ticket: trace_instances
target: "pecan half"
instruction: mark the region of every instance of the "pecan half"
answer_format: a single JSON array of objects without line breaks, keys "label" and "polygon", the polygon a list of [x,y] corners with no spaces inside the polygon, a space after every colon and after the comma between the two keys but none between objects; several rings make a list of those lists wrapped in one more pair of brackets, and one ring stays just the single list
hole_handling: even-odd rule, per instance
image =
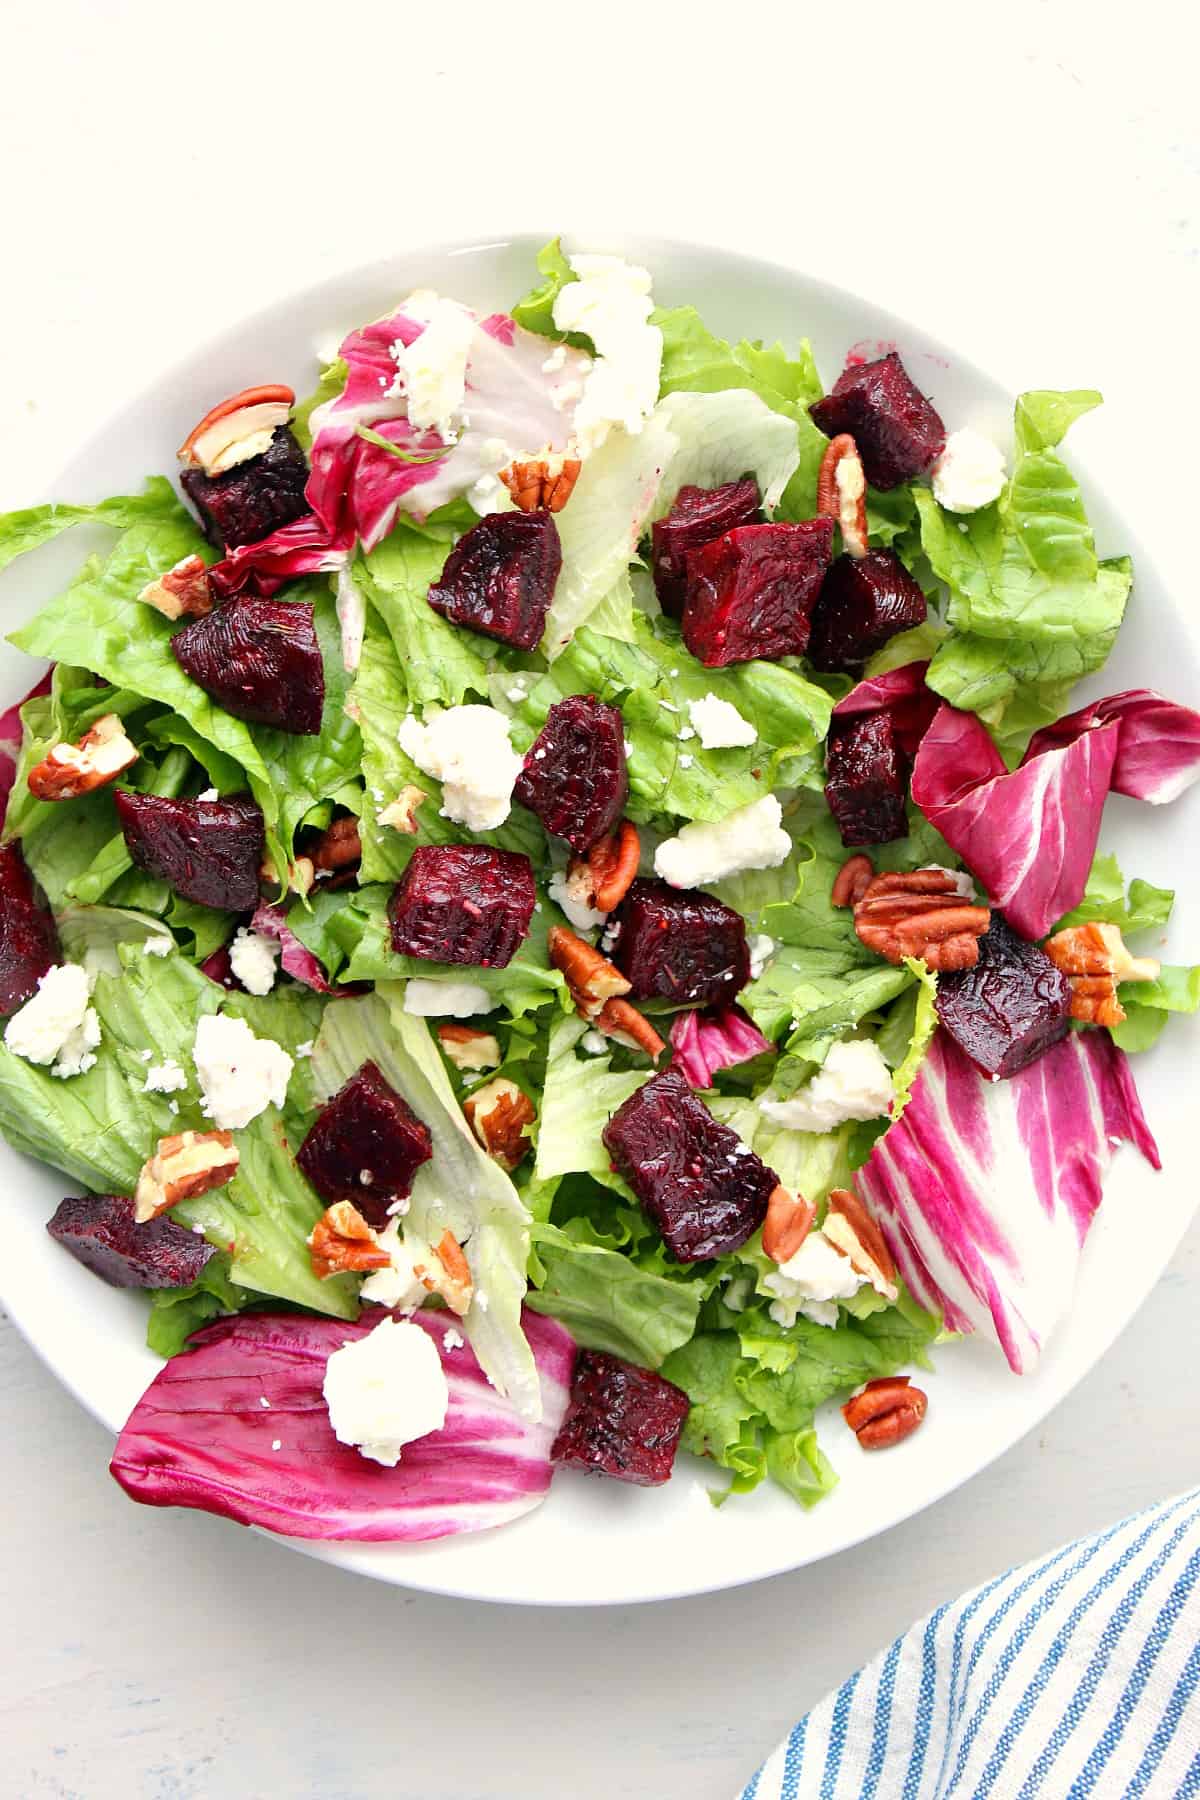
[{"label": "pecan half", "polygon": [[378,815],[379,823],[408,835],[415,835],[418,830],[418,822],[415,815],[417,809],[429,797],[426,791],[415,785],[406,785],[395,799],[383,808]]},{"label": "pecan half", "polygon": [[536,1118],[534,1107],[528,1096],[511,1080],[500,1078],[487,1083],[463,1102],[463,1110],[477,1139],[493,1160],[510,1172],[517,1167],[531,1148],[529,1131]]},{"label": "pecan half", "polygon": [[498,1067],[502,1059],[499,1042],[495,1036],[477,1028],[450,1022],[437,1024],[436,1033],[442,1048],[449,1061],[458,1069],[464,1071],[484,1070]]},{"label": "pecan half", "polygon": [[42,801],[62,801],[74,798],[107,784],[138,760],[138,751],[126,734],[120,720],[114,713],[102,716],[76,744],[62,743],[55,746],[44,760],[28,772],[29,792]]},{"label": "pecan half", "polygon": [[851,557],[858,559],[867,555],[869,546],[866,507],[866,478],[854,437],[843,432],[831,439],[823,456],[818,475],[817,494],[817,515],[834,519],[840,526],[844,548]]},{"label": "pecan half", "polygon": [[1047,940],[1042,947],[1053,963],[1070,978],[1071,990],[1070,1017],[1103,1027],[1120,1024],[1127,1016],[1116,992],[1120,982],[1155,981],[1162,965],[1154,958],[1135,958],[1124,943],[1121,929],[1113,923],[1097,922],[1064,929]]},{"label": "pecan half", "polygon": [[178,452],[179,460],[188,467],[201,468],[210,479],[267,450],[276,429],[288,421],[295,398],[294,391],[284,384],[265,384],[244,389],[217,404],[193,427]]},{"label": "pecan half", "polygon": [[557,513],[565,506],[573,491],[581,469],[580,459],[550,456],[515,462],[499,473],[499,479],[508,490],[518,508],[523,511],[544,510]]},{"label": "pecan half", "polygon": [[329,1206],[315,1224],[307,1240],[313,1275],[323,1280],[340,1273],[351,1271],[366,1271],[389,1267],[389,1252],[381,1247],[374,1231],[352,1202],[340,1201]]},{"label": "pecan half", "polygon": [[874,867],[869,856],[864,853],[858,853],[848,858],[836,875],[830,894],[831,904],[835,907],[844,908],[857,906],[874,877]]},{"label": "pecan half", "polygon": [[336,820],[323,832],[311,851],[311,860],[315,869],[328,872],[338,871],[358,864],[361,860],[361,843],[358,822],[352,815]]},{"label": "pecan half", "polygon": [[239,1154],[229,1130],[214,1130],[201,1133],[187,1130],[160,1140],[155,1152],[143,1165],[135,1190],[135,1222],[147,1223],[177,1204],[226,1184],[237,1173]]},{"label": "pecan half", "polygon": [[990,926],[990,909],[964,901],[951,872],[929,867],[910,872],[884,873],[873,877],[854,906],[854,925],[860,940],[891,963],[900,964],[907,957],[923,959],[929,969],[944,972],[974,967],[978,960],[978,940]]},{"label": "pecan half", "polygon": [[876,1291],[892,1304],[899,1296],[895,1265],[879,1227],[859,1197],[851,1190],[833,1189],[829,1197],[826,1215],[821,1229],[833,1246],[847,1256],[853,1269],[865,1278]]},{"label": "pecan half", "polygon": [[153,607],[170,620],[205,616],[213,610],[214,598],[207,567],[199,555],[192,554],[184,558],[164,574],[145,586],[138,595],[139,600]]},{"label": "pecan half", "polygon": [[764,1253],[779,1265],[785,1264],[799,1251],[811,1230],[815,1216],[815,1207],[801,1195],[794,1194],[780,1183],[768,1197],[767,1213],[762,1230],[762,1245]]},{"label": "pecan half", "polygon": [[843,1417],[863,1448],[868,1450],[888,1447],[910,1436],[922,1422],[928,1409],[928,1398],[924,1391],[911,1385],[907,1376],[874,1379],[842,1407]]},{"label": "pecan half", "polygon": [[582,857],[573,857],[568,865],[567,888],[571,896],[601,912],[609,912],[619,904],[636,878],[641,854],[640,840],[636,825],[623,818],[615,831],[602,838]]},{"label": "pecan half", "polygon": [[459,1316],[464,1316],[470,1307],[475,1290],[469,1265],[463,1249],[451,1232],[446,1229],[434,1250],[430,1264],[414,1264],[414,1274],[430,1292],[435,1292],[443,1298],[449,1308]]},{"label": "pecan half", "polygon": [[627,994],[631,985],[627,978],[594,948],[567,927],[555,926],[549,932],[548,951],[551,964],[563,974],[578,1009],[586,1017],[594,1020],[609,1000]]},{"label": "pecan half", "polygon": [[615,998],[608,1001],[594,1017],[593,1023],[601,1033],[628,1048],[644,1052],[655,1062],[666,1047],[664,1041],[645,1017],[627,1001],[621,998]]}]

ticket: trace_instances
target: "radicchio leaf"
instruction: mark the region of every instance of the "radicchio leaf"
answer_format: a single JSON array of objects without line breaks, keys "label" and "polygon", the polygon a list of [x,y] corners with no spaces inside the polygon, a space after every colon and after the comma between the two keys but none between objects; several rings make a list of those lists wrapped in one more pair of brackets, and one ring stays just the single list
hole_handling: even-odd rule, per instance
[{"label": "radicchio leaf", "polygon": [[281,905],[259,904],[251,920],[251,931],[276,940],[281,944],[280,959],[282,971],[320,994],[340,995],[358,990],[333,986],[329,983],[317,958],[290,929],[287,923],[287,909]]},{"label": "radicchio leaf", "polygon": [[1152,690],[1129,690],[1100,700],[1063,718],[1033,734],[1024,761],[1073,742],[1085,733],[1116,724],[1119,729],[1118,747],[1110,782],[1111,790],[1158,805],[1175,799],[1200,776],[1200,713],[1171,702]]},{"label": "radicchio leaf", "polygon": [[842,720],[884,711],[890,715],[896,738],[906,755],[913,756],[938,708],[940,699],[924,684],[929,661],[917,661],[860,681],[833,709],[833,718]]},{"label": "radicchio leaf", "polygon": [[903,1115],[879,1140],[856,1178],[859,1191],[881,1225],[902,1276],[919,1304],[943,1313],[947,1329],[968,1333],[979,1330],[996,1339],[1015,1373],[1031,1372],[1047,1339],[1070,1306],[1082,1246],[1102,1195],[1102,1181],[1118,1140],[1133,1142],[1154,1168],[1160,1167],[1157,1148],[1146,1124],[1126,1058],[1103,1030],[1073,1033],[1012,1079],[994,1083],[981,1076],[945,1031],[937,1031]]},{"label": "radicchio leaf", "polygon": [[566,1413],[575,1349],[571,1336],[555,1321],[526,1311],[522,1324],[535,1356],[541,1384],[543,1417],[530,1425],[491,1386],[466,1343],[447,1344],[457,1320],[443,1312],[419,1311],[412,1320],[435,1341],[449,1383],[450,1401],[444,1428],[406,1446],[395,1469],[376,1464],[334,1438],[322,1390],[326,1361],[339,1346],[369,1334],[389,1313],[372,1307],[355,1323],[300,1315],[248,1314],[218,1321],[191,1336],[188,1352],[175,1357],[161,1370],[134,1409],[118,1441],[110,1472],[131,1497],[144,1504],[194,1507],[292,1537],[328,1541],[420,1541],[501,1525],[536,1507],[551,1485],[550,1448]]},{"label": "radicchio leaf", "polygon": [[669,1033],[674,1052],[674,1062],[694,1089],[711,1089],[714,1075],[719,1069],[735,1066],[771,1049],[771,1044],[739,1009],[732,1007],[716,1012],[686,1011],[676,1016]]}]

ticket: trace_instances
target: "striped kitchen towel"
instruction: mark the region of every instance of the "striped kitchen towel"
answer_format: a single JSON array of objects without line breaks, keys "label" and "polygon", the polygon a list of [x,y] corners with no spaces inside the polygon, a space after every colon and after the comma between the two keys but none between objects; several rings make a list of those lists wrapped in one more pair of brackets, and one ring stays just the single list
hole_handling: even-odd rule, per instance
[{"label": "striped kitchen towel", "polygon": [[740,1800],[1038,1800],[1200,1796],[1200,1495],[1199,1488],[997,1578],[928,1616],[804,1717],[744,1789]]}]

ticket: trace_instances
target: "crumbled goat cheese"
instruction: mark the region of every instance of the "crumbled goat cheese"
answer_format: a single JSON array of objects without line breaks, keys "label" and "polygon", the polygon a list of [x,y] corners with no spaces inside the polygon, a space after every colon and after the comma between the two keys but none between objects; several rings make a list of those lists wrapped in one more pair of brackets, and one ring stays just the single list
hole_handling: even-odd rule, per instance
[{"label": "crumbled goat cheese", "polygon": [[141,947],[144,954],[159,957],[167,957],[175,947],[174,938],[166,934],[157,933],[146,938]]},{"label": "crumbled goat cheese", "polygon": [[591,1028],[583,1034],[580,1040],[580,1046],[588,1055],[599,1055],[608,1053],[612,1047],[609,1039],[597,1029]]},{"label": "crumbled goat cheese", "polygon": [[257,1038],[243,1021],[220,1013],[203,1017],[197,1026],[193,1047],[193,1058],[205,1100],[204,1112],[219,1129],[240,1129],[271,1105],[283,1106],[294,1060],[271,1038]]},{"label": "crumbled goat cheese", "polygon": [[872,1039],[839,1041],[830,1047],[824,1064],[816,1076],[787,1101],[760,1101],[761,1112],[774,1122],[791,1129],[824,1133],[849,1120],[869,1120],[887,1113],[895,1092],[888,1067]]},{"label": "crumbled goat cheese", "polygon": [[747,747],[756,743],[757,735],[755,727],[742,715],[733,704],[710,691],[702,699],[689,702],[689,714],[702,746],[706,749],[733,747]]},{"label": "crumbled goat cheese", "polygon": [[404,309],[428,320],[419,336],[407,347],[399,339],[390,349],[398,371],[391,391],[405,395],[409,422],[417,428],[433,430],[447,443],[456,437],[455,424],[464,403],[468,357],[476,327],[470,312],[458,302],[430,297],[414,306],[412,296]]},{"label": "crumbled goat cheese", "polygon": [[278,942],[244,927],[239,927],[229,948],[230,966],[234,975],[251,995],[262,996],[270,992],[275,982],[277,960],[281,947]]},{"label": "crumbled goat cheese", "polygon": [[405,1013],[422,1017],[445,1017],[464,1018],[491,1011],[496,1002],[487,989],[477,984],[430,978],[411,978],[406,983],[403,1006]]},{"label": "crumbled goat cheese", "polygon": [[576,932],[588,932],[603,925],[607,914],[590,906],[585,896],[581,898],[578,890],[572,892],[572,883],[565,871],[555,871],[548,880],[547,889],[549,896],[560,908]]},{"label": "crumbled goat cheese", "polygon": [[377,1234],[376,1243],[390,1258],[388,1266],[371,1272],[362,1285],[361,1296],[365,1302],[378,1304],[391,1310],[409,1313],[417,1309],[428,1296],[428,1291],[415,1272],[415,1263],[427,1268],[435,1261],[428,1243],[413,1235],[403,1235],[398,1216],[393,1216],[392,1222]]},{"label": "crumbled goat cheese", "polygon": [[931,470],[931,482],[935,499],[946,510],[957,513],[971,513],[995,501],[1003,490],[1006,474],[1005,456],[997,446],[979,433],[968,428],[951,433]]},{"label": "crumbled goat cheese", "polygon": [[703,886],[748,869],[766,869],[784,863],[792,848],[790,837],[782,827],[782,810],[778,798],[770,794],[730,813],[725,819],[714,823],[693,822],[683,827],[677,835],[661,842],[655,853],[655,873],[673,886],[684,888]]},{"label": "crumbled goat cheese", "polygon": [[801,1314],[819,1325],[833,1327],[837,1322],[838,1312],[836,1301],[852,1297],[867,1279],[855,1271],[848,1257],[841,1253],[819,1229],[809,1232],[799,1250],[786,1262],[763,1277],[760,1284],[763,1290],[778,1297],[767,1308],[773,1320],[785,1329],[791,1329]]},{"label": "crumbled goat cheese", "polygon": [[181,1091],[188,1086],[188,1078],[186,1072],[176,1060],[168,1058],[163,1063],[149,1067],[146,1071],[143,1091],[150,1093],[171,1093]]},{"label": "crumbled goat cheese", "polygon": [[214,787],[210,787],[197,795],[197,799],[201,801],[215,801],[219,799],[218,790]]},{"label": "crumbled goat cheese", "polygon": [[464,1337],[455,1328],[449,1328],[443,1336],[443,1348],[448,1351],[463,1347],[465,1343]]},{"label": "crumbled goat cheese", "polygon": [[52,1065],[51,1074],[64,1079],[84,1072],[94,1066],[101,1035],[98,1017],[89,1004],[89,980],[84,968],[73,963],[54,966],[39,978],[37,992],[9,1019],[3,1038],[10,1051],[35,1065]]},{"label": "crumbled goat cheese", "polygon": [[687,753],[681,753],[678,759],[679,765],[684,770],[690,769],[694,763],[694,756]]},{"label": "crumbled goat cheese", "polygon": [[423,723],[410,713],[402,722],[398,735],[400,746],[422,771],[443,783],[442,815],[477,832],[491,831],[503,824],[510,812],[513,786],[522,766],[522,757],[510,746],[508,718],[495,708],[483,705],[463,705],[431,713]]},{"label": "crumbled goat cheese", "polygon": [[586,379],[574,415],[574,440],[579,453],[585,457],[605,442],[614,426],[637,434],[657,403],[663,346],[662,332],[648,321],[653,308],[649,272],[612,255],[578,255],[569,259],[577,280],[562,286],[553,306],[553,323],[561,332],[576,331],[590,336],[598,355]]},{"label": "crumbled goat cheese", "polygon": [[762,973],[775,948],[775,941],[767,934],[758,934],[749,943],[750,971],[751,979],[757,979]]},{"label": "crumbled goat cheese", "polygon": [[403,1446],[443,1428],[449,1404],[449,1387],[434,1339],[418,1325],[388,1319],[383,1320],[368,1336],[345,1343],[329,1357],[322,1385],[333,1433],[340,1442],[356,1447],[363,1456],[391,1468],[399,1462]]},{"label": "crumbled goat cheese", "polygon": [[314,1044],[314,1040],[308,1040],[296,1046],[295,1055],[297,1059],[306,1059],[310,1058],[313,1052]]}]

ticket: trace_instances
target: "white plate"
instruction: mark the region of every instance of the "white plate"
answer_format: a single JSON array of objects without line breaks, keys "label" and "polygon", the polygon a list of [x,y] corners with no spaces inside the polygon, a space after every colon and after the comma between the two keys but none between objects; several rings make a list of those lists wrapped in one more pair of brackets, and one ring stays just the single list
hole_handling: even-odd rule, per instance
[{"label": "white plate", "polygon": [[[706,1493],[718,1478],[700,1462],[684,1457],[668,1489],[646,1492],[560,1473],[548,1502],[528,1518],[499,1531],[422,1546],[293,1546],[385,1582],[480,1599],[538,1604],[594,1604],[659,1599],[744,1583],[820,1559],[888,1528],[962,1484],[1042,1419],[1096,1362],[1150,1292],[1196,1207],[1190,1054],[1177,1023],[1135,1067],[1147,1114],[1162,1149],[1166,1171],[1157,1178],[1129,1147],[1117,1154],[1105,1202],[1087,1245],[1074,1310],[1034,1376],[1014,1378],[994,1349],[974,1341],[939,1352],[926,1425],[908,1444],[878,1459],[854,1447],[834,1407],[825,1408],[822,1439],[842,1478],[834,1495],[808,1514],[770,1486],[714,1510]],[[431,286],[486,310],[510,304],[532,282],[536,239],[415,251],[338,278],[266,311],[179,364],[172,377],[134,403],[65,470],[51,497],[76,501],[135,489],[149,470],[173,470],[175,446],[216,397],[253,382],[285,379],[303,393],[312,387],[314,346],[384,311],[413,286]],[[851,343],[893,343],[952,428],[967,422],[1007,439],[1012,397],[943,342],[826,282],[728,253],[651,239],[606,245],[650,266],[661,304],[695,303],[710,326],[724,335],[812,339],[823,375],[832,381]],[[9,1192],[0,1299],[35,1349],[89,1411],[116,1432],[159,1364],[143,1345],[145,1303],[139,1296],[106,1288],[47,1238],[43,1225],[65,1190],[63,1178],[0,1145],[0,1169]],[[1157,685],[1182,702],[1200,700],[1197,645],[1156,575],[1151,556],[1125,530],[1099,471],[1073,448],[1102,552],[1130,551],[1138,579],[1117,651],[1093,692]],[[1167,809],[1110,801],[1102,840],[1132,873],[1181,889],[1171,941],[1195,944],[1200,919],[1200,790]],[[6,571],[0,586],[6,628],[21,623],[76,565],[88,544],[81,530]],[[35,674],[29,661],[4,644],[0,649],[0,695],[22,693]]]}]

